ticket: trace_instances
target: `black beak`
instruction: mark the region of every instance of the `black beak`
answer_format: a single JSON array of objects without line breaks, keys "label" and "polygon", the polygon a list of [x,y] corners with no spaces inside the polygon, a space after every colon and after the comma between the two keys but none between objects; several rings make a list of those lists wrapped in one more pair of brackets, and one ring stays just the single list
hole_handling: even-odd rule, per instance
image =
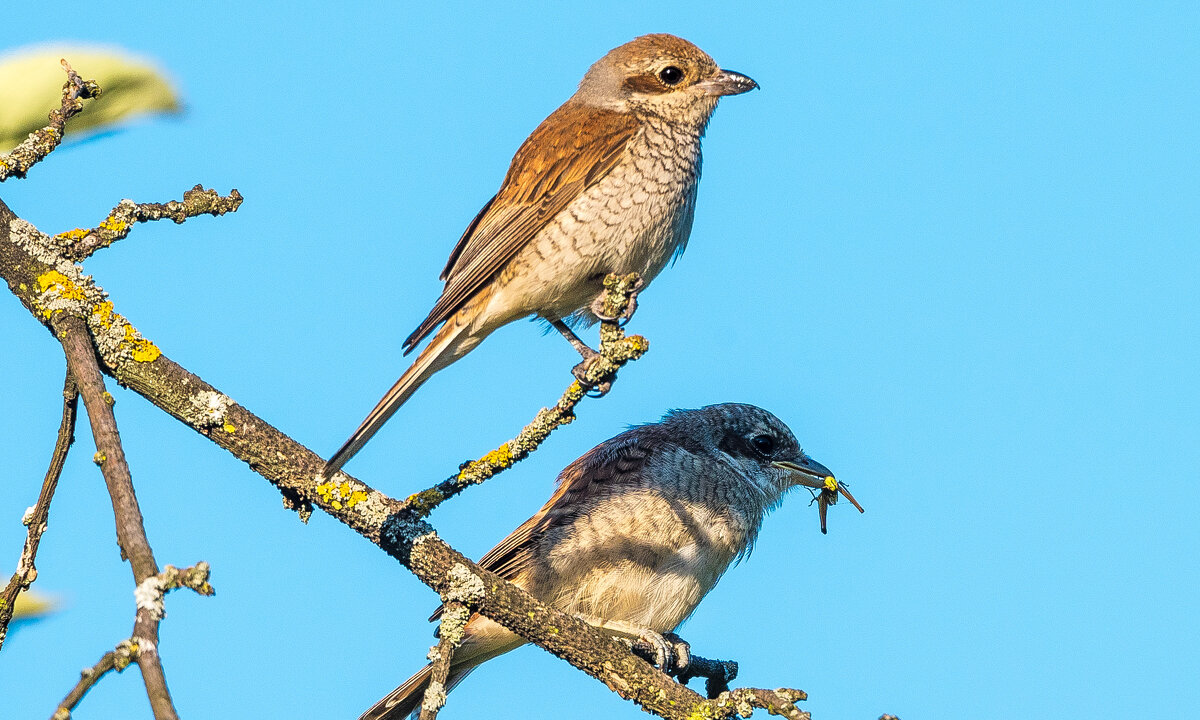
[{"label": "black beak", "polygon": [[797,484],[816,489],[822,489],[827,487],[827,479],[836,485],[836,481],[828,468],[806,456],[802,456],[800,461],[796,462],[790,461],[775,461],[771,463],[774,467],[790,471],[792,480]]}]

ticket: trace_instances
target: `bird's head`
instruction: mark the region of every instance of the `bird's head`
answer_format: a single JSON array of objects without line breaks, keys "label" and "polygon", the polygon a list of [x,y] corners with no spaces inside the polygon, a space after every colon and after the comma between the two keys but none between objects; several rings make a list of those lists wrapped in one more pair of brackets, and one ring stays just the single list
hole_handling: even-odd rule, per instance
[{"label": "bird's head", "polygon": [[740,94],[759,87],[753,79],[739,73],[721,69],[709,55],[687,40],[668,34],[651,34],[639,37],[614,49],[592,65],[581,82],[575,98],[583,103],[612,110],[659,117],[668,121],[703,129],[721,96]]},{"label": "bird's head", "polygon": [[736,469],[743,478],[761,491],[766,510],[776,506],[788,490],[797,486],[819,489],[827,487],[827,480],[834,482],[828,469],[805,454],[788,426],[773,414],[754,405],[735,403],[726,403],[690,410],[678,410],[668,414],[662,424],[673,426],[672,434],[679,437],[690,437],[697,446],[693,451],[699,450]]}]

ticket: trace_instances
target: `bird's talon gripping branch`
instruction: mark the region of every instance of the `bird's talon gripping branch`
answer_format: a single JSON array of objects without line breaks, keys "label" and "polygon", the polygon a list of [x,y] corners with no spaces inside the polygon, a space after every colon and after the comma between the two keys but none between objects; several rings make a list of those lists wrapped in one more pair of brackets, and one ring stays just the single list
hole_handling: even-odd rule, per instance
[{"label": "bird's talon gripping branch", "polygon": [[[637,298],[645,283],[640,275],[635,275],[631,282],[628,276],[609,275],[605,280],[606,291],[598,296],[589,307],[590,311],[602,322],[616,322],[621,329],[631,320],[638,307]],[[626,298],[624,307],[619,309],[612,307],[609,290],[615,288],[624,293]],[[620,288],[619,283],[628,283],[628,288]]]},{"label": "bird's talon gripping branch", "polygon": [[604,381],[587,389],[586,392],[587,397],[595,399],[603,397],[611,390],[612,382],[610,381]]},{"label": "bird's talon gripping branch", "polygon": [[674,633],[665,633],[662,637],[671,647],[674,657],[674,662],[670,674],[675,675],[680,675],[686,673],[690,666],[691,660],[690,644]]},{"label": "bird's talon gripping branch", "polygon": [[630,641],[632,651],[664,672],[684,682],[692,676],[689,672],[692,659],[690,644],[674,633],[658,633],[648,629],[642,631],[638,638]]},{"label": "bird's talon gripping branch", "polygon": [[608,379],[598,382],[589,379],[589,373],[593,365],[603,358],[598,352],[579,363],[572,368],[572,374],[586,390],[588,397],[597,398],[601,397],[608,393],[612,385],[612,380]]},{"label": "bird's talon gripping branch", "polygon": [[667,641],[663,635],[647,629],[632,643],[632,649],[634,653],[640,656],[665,673],[671,674],[675,664],[675,658],[672,646]]}]

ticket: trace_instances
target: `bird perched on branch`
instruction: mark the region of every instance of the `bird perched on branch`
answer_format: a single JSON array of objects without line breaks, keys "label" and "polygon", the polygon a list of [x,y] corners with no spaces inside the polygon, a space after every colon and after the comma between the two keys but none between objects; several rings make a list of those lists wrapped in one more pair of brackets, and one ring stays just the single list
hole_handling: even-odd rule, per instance
[{"label": "bird perched on branch", "polygon": [[[480,566],[508,580],[547,603],[618,636],[638,641],[653,649],[654,660],[665,672],[680,668],[675,658],[688,658],[687,644],[670,634],[694,609],[732,563],[750,553],[764,516],[778,505],[789,489],[800,486],[819,490],[837,484],[829,470],[805,455],[789,428],[773,414],[750,404],[723,404],[668,413],[661,422],[635,427],[593,448],[561,472],[556,490],[544,507],[478,561]],[[464,639],[454,655],[446,685],[447,691],[481,663],[524,644],[524,639],[481,615],[473,615],[466,626]],[[365,713],[360,720],[398,720],[418,710],[432,669],[428,665]]]},{"label": "bird perched on branch", "polygon": [[[707,54],[688,41],[668,34],[651,34],[617,47],[591,66],[573,96],[541,123],[518,150],[498,193],[486,203],[459,240],[441,274],[446,287],[431,311],[404,343],[406,355],[432,333],[429,344],[325,466],[326,477],[338,471],[431,375],[462,357],[500,326],[531,315],[542,317],[567,338],[587,362],[596,355],[567,325],[574,320],[586,323],[605,318],[598,303],[608,273],[637,273],[648,283],[685,247],[691,229],[701,162],[701,138],[720,97],[747,92],[758,85],[746,75],[721,69]],[[633,315],[633,301],[624,316]]]}]

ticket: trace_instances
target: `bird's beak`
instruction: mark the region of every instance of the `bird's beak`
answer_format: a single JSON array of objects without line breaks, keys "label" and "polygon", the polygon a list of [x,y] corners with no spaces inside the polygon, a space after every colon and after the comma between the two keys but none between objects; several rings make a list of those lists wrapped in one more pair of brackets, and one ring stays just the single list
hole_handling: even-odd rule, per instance
[{"label": "bird's beak", "polygon": [[800,462],[782,461],[772,462],[773,466],[790,472],[793,483],[820,490],[820,494],[814,494],[814,500],[818,502],[821,530],[822,534],[827,534],[826,517],[828,506],[836,503],[840,493],[861,512],[865,512],[863,508],[848,491],[843,483],[837,481],[826,467],[802,455]]},{"label": "bird's beak", "polygon": [[749,77],[737,72],[726,70],[719,70],[716,74],[697,83],[697,86],[708,94],[716,97],[741,94],[759,87],[758,83]]},{"label": "bird's beak", "polygon": [[791,478],[795,484],[801,485],[815,489],[822,489],[827,487],[827,479],[836,483],[830,470],[821,464],[803,455],[799,462],[785,461],[772,461],[772,466],[789,471]]}]

